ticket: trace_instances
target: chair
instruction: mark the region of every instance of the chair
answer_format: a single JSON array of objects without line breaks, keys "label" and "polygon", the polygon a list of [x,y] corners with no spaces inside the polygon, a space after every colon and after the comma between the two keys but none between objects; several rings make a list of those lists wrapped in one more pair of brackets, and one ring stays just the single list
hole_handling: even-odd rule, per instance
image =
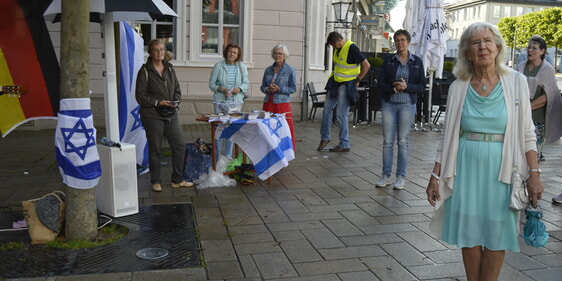
[{"label": "chair", "polygon": [[309,93],[310,98],[311,97],[312,102],[312,106],[311,110],[309,114],[308,120],[311,120],[315,118],[315,115],[318,108],[323,108],[324,106],[324,101],[320,101],[318,97],[319,96],[325,95],[328,93],[324,92],[316,92],[314,85],[312,82],[307,83],[307,85]]},{"label": "chair", "polygon": [[439,105],[438,110],[435,115],[432,121],[434,125],[438,125],[437,124],[442,113],[446,112],[446,106],[448,94],[448,91],[450,86],[450,82],[435,82],[434,87],[438,89],[437,93],[439,94]]}]

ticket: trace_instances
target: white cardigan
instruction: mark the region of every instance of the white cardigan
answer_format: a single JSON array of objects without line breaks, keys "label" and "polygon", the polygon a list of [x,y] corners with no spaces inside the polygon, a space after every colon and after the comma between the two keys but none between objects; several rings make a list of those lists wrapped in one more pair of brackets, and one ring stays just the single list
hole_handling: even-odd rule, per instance
[{"label": "white cardigan", "polygon": [[[511,69],[508,74],[500,76],[508,116],[503,148],[500,172],[497,180],[510,184],[513,165],[513,150],[515,145],[513,127],[516,95],[520,100],[518,119],[519,145],[518,166],[520,175],[525,178],[528,176],[528,168],[525,153],[531,150],[536,150],[536,137],[532,120],[528,86],[524,75]],[[459,142],[459,138],[462,133],[460,128],[462,111],[470,80],[464,81],[457,79],[451,84],[448,95],[444,131],[435,161],[441,164],[439,191],[441,199],[437,201],[434,209],[432,222],[430,224],[430,229],[434,235],[441,239],[443,219],[443,207],[445,200],[451,196],[456,172],[457,154]]]}]

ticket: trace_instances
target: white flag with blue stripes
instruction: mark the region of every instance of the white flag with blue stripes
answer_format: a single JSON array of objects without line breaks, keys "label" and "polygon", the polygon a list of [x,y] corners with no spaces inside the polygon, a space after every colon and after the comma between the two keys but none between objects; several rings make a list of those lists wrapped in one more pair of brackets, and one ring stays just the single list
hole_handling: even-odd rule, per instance
[{"label": "white flag with blue stripes", "polygon": [[139,111],[140,107],[136,100],[135,95],[136,82],[137,74],[144,62],[143,39],[132,27],[125,22],[120,22],[120,88],[119,111],[119,120],[120,142],[135,144],[136,148],[136,157],[138,165],[148,167],[148,148],[146,136],[144,128],[141,123]]},{"label": "white flag with blue stripes", "polygon": [[288,166],[288,162],[294,159],[294,154],[291,135],[288,124],[284,117],[253,120],[236,120],[229,124],[220,124],[217,128],[217,135],[220,138],[227,138],[239,146],[248,156],[253,163],[256,173],[260,179],[264,180],[275,174],[284,167]]},{"label": "white flag with blue stripes", "polygon": [[93,120],[89,98],[69,98],[60,100],[60,107],[55,135],[56,156],[60,172],[64,183],[69,186],[80,189],[87,189],[95,187],[98,183],[101,172],[101,166],[98,151],[96,145],[96,130],[93,125]]}]

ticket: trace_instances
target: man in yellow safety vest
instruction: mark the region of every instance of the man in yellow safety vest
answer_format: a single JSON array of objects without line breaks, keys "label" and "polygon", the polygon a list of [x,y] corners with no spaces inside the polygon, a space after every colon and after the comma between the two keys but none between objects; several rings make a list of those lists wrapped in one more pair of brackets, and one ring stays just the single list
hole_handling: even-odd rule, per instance
[{"label": "man in yellow safety vest", "polygon": [[322,152],[330,141],[330,130],[334,108],[336,108],[336,114],[339,130],[339,144],[335,147],[329,149],[330,152],[350,152],[350,144],[348,134],[348,117],[349,107],[355,104],[357,100],[357,87],[362,79],[367,75],[370,65],[355,43],[344,39],[340,33],[335,31],[328,34],[327,43],[334,47],[333,60],[334,67],[326,86],[327,94],[324,106],[321,130],[321,141],[317,149]]}]

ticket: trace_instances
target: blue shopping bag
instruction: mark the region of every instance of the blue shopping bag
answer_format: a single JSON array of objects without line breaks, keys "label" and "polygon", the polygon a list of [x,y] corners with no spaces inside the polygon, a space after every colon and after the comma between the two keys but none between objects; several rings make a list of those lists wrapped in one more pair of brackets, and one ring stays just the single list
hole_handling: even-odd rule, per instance
[{"label": "blue shopping bag", "polygon": [[202,174],[208,173],[208,169],[212,167],[212,154],[210,153],[210,149],[201,150],[201,144],[205,144],[208,148],[212,145],[204,143],[199,141],[195,143],[187,143],[186,145],[184,161],[184,179],[188,181],[194,181],[199,179]]}]

